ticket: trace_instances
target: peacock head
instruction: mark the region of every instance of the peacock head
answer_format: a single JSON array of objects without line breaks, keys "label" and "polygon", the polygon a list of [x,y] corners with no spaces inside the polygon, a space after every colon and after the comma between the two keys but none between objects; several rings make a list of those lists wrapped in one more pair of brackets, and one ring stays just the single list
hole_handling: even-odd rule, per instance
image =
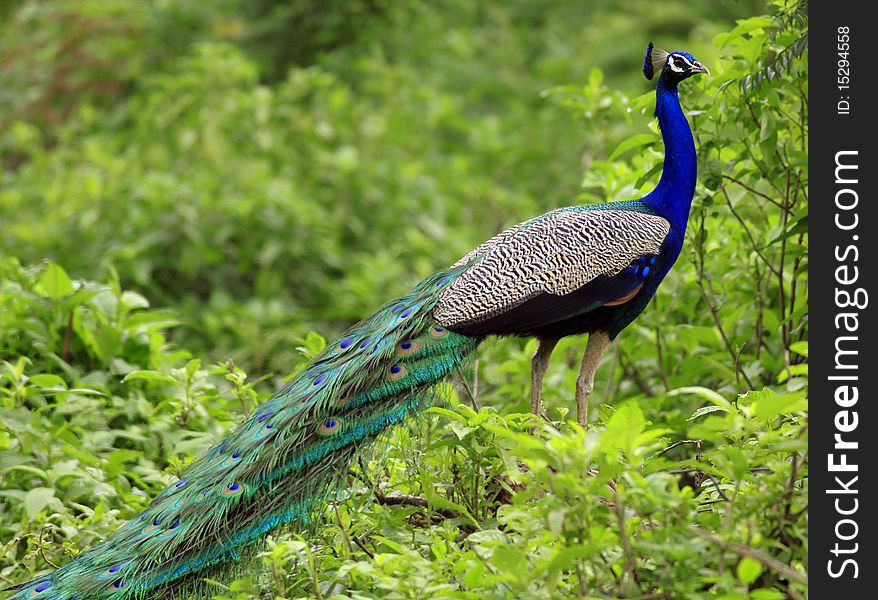
[{"label": "peacock head", "polygon": [[666,87],[674,87],[680,82],[698,73],[709,74],[709,70],[697,61],[691,54],[681,51],[667,52],[656,47],[650,42],[648,46],[644,62],[643,72],[646,78],[651,80],[656,72],[660,75],[658,82]]}]

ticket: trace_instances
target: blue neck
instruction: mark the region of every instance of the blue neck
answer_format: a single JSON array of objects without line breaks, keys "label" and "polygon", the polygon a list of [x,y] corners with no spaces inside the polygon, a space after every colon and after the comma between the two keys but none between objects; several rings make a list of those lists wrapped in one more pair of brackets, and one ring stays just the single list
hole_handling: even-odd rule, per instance
[{"label": "blue neck", "polygon": [[665,148],[665,159],[662,173],[658,186],[642,200],[660,215],[668,219],[674,229],[682,234],[685,230],[691,204],[695,189],[697,165],[694,141],[689,125],[680,105],[677,86],[666,86],[660,79],[656,89],[656,114],[661,131]]}]

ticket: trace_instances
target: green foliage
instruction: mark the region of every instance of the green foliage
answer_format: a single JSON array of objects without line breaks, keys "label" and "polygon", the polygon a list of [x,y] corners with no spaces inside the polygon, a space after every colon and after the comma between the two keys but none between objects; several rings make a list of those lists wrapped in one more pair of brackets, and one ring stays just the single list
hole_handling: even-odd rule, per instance
[{"label": "green foliage", "polygon": [[[0,580],[22,582],[98,542],[134,514],[195,456],[229,430],[322,348],[327,337],[503,227],[559,205],[640,197],[654,185],[663,158],[659,135],[649,122],[654,97],[638,71],[645,42],[692,51],[714,74],[681,90],[699,150],[699,182],[683,255],[651,306],[620,338],[600,367],[589,434],[566,423],[584,341],[562,340],[546,378],[544,399],[552,422],[531,437],[528,392],[532,341],[504,340],[483,344],[472,370],[438,390],[447,401],[392,434],[351,471],[347,486],[313,531],[272,535],[256,562],[230,582],[207,583],[219,598],[554,598],[558,597],[795,598],[807,594],[807,481],[805,399],[807,388],[807,84],[800,3],[786,1],[768,7],[664,2],[534,2],[344,3],[363,25],[351,33],[331,28],[335,3],[114,2],[21,2],[0,24],[0,150],[3,168],[0,210]],[[738,83],[775,63],[781,66],[745,91]],[[301,27],[296,43],[285,47],[283,22]]]}]

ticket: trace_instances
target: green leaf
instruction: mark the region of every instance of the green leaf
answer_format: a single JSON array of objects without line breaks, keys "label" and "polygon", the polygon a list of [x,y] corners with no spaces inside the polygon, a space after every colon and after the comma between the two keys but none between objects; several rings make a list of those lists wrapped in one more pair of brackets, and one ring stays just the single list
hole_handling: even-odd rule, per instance
[{"label": "green leaf", "polygon": [[734,409],[733,405],[720,394],[711,389],[699,386],[686,386],[669,391],[667,395],[672,396],[683,394],[695,394],[728,411],[732,411]]},{"label": "green leaf", "polygon": [[757,560],[747,556],[746,556],[739,561],[737,568],[737,575],[739,580],[746,585],[752,584],[758,578],[762,571],[762,564]]},{"label": "green leaf", "polygon": [[691,416],[686,421],[691,421],[696,419],[704,415],[720,411],[724,412],[728,412],[727,408],[721,406],[712,405],[708,406],[702,407],[693,412]]},{"label": "green leaf", "polygon": [[467,537],[467,541],[473,543],[493,542],[508,543],[509,539],[507,535],[497,529],[486,529],[481,531],[477,531],[471,534]]},{"label": "green leaf", "polygon": [[759,140],[764,159],[768,161],[775,160],[774,154],[777,143],[777,127],[773,112],[770,110],[765,110],[760,121],[760,136]]},{"label": "green leaf", "polygon": [[732,470],[733,476],[737,479],[743,478],[747,473],[749,469],[749,464],[748,457],[739,449],[731,446],[724,449],[724,458],[729,464]]},{"label": "green leaf", "polygon": [[123,379],[122,384],[132,380],[137,380],[160,381],[170,383],[174,383],[176,380],[170,376],[162,374],[157,371],[147,370],[139,370],[127,374]]},{"label": "green leaf", "polygon": [[457,421],[452,421],[449,425],[459,440],[462,440],[475,430],[476,432],[476,428],[467,426],[461,422]]},{"label": "green leaf", "polygon": [[652,145],[658,142],[659,138],[653,134],[644,134],[635,135],[623,141],[611,154],[608,159],[609,161],[613,161],[626,152],[633,149]]},{"label": "green leaf", "polygon": [[28,383],[35,386],[43,388],[55,388],[68,389],[64,379],[57,375],[43,373],[45,374],[38,374],[28,377]]},{"label": "green leaf", "polygon": [[38,281],[38,289],[45,295],[53,300],[57,300],[73,293],[74,289],[72,282],[64,269],[59,265],[53,262],[49,262]]},{"label": "green leaf", "polygon": [[149,302],[143,295],[130,291],[124,291],[121,296],[121,300],[126,309],[130,310],[134,309],[147,308],[150,306]]},{"label": "green leaf", "polygon": [[550,562],[546,567],[547,574],[554,576],[564,570],[568,570],[575,566],[577,562],[596,554],[600,552],[602,548],[599,544],[578,544],[560,548],[555,551]]},{"label": "green leaf", "polygon": [[37,487],[31,489],[25,494],[24,501],[25,508],[28,515],[31,520],[35,519],[55,496],[55,488]]},{"label": "green leaf", "polygon": [[773,394],[766,394],[757,402],[753,408],[755,416],[767,419],[773,419],[782,413],[789,413],[807,410],[807,400],[804,392],[797,392],[795,393]]},{"label": "green leaf", "polygon": [[779,384],[787,381],[790,377],[801,376],[807,376],[809,371],[809,365],[806,363],[802,363],[798,364],[792,365],[790,367],[782,370],[779,374],[777,380]]},{"label": "green leaf", "polygon": [[808,340],[804,341],[796,342],[790,345],[790,351],[805,357],[808,358]]},{"label": "green leaf", "polygon": [[619,406],[610,418],[605,429],[600,438],[601,444],[605,446],[605,450],[612,453],[618,449],[629,451],[634,450],[634,443],[644,430],[647,423],[642,411],[636,402],[628,401]]}]

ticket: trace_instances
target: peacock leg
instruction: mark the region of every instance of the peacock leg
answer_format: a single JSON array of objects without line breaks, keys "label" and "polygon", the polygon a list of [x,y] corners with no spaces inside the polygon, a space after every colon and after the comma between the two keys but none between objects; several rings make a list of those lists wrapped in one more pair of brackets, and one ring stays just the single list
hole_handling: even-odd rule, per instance
[{"label": "peacock leg", "polygon": [[577,422],[587,430],[588,410],[588,397],[593,389],[595,373],[602,357],[611,340],[605,332],[597,331],[589,335],[581,366],[580,373],[576,383]]},{"label": "peacock leg", "polygon": [[538,346],[532,358],[531,365],[532,386],[531,393],[531,408],[534,415],[545,418],[542,408],[542,388],[543,378],[548,366],[551,355],[555,347],[559,340],[556,338],[540,338],[538,341]]}]

